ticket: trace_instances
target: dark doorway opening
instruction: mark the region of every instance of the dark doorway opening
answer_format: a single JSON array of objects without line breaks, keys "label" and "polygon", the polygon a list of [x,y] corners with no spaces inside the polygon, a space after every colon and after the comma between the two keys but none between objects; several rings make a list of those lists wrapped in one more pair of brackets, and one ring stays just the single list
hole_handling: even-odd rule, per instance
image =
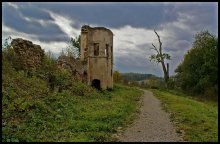
[{"label": "dark doorway opening", "polygon": [[92,86],[99,90],[101,89],[100,84],[100,80],[96,79],[95,78],[92,82]]},{"label": "dark doorway opening", "polygon": [[82,82],[85,83],[87,82],[87,72],[85,70],[82,77]]}]

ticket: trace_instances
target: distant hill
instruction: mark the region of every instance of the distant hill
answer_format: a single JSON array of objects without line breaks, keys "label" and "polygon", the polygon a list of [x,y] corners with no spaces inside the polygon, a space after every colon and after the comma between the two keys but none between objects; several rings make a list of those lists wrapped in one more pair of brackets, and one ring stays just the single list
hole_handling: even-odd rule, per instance
[{"label": "distant hill", "polygon": [[121,73],[121,74],[123,78],[123,80],[130,81],[140,81],[145,80],[151,77],[158,77],[152,74],[147,74],[135,73],[129,72],[131,73]]}]

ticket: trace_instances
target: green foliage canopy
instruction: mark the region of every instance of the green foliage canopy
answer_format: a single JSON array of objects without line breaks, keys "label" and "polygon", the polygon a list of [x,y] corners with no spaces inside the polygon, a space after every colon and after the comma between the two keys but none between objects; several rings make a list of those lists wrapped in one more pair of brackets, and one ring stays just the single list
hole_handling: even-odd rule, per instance
[{"label": "green foliage canopy", "polygon": [[204,31],[200,32],[195,35],[195,39],[193,43],[193,47],[188,51],[184,58],[183,62],[179,65],[175,71],[177,74],[177,78],[181,88],[186,91],[190,92],[192,94],[196,94],[208,96],[213,96],[211,97],[217,96],[218,86],[218,38],[211,34],[207,31]]}]

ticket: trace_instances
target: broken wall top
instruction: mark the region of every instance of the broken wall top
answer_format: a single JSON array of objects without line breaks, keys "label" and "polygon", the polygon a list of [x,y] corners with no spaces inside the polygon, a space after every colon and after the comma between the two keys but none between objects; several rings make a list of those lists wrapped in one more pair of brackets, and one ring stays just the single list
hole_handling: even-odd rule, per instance
[{"label": "broken wall top", "polygon": [[103,30],[108,32],[112,34],[113,35],[112,31],[111,30],[104,27],[91,27],[87,25],[83,25],[81,29],[81,32],[85,32],[85,33],[89,31],[96,30]]},{"label": "broken wall top", "polygon": [[42,63],[44,55],[44,50],[41,49],[40,45],[33,44],[31,41],[26,40],[19,38],[17,38],[12,40],[11,44],[13,48],[15,53],[18,57],[18,59],[21,65],[24,70],[29,70],[34,71],[40,67]]}]

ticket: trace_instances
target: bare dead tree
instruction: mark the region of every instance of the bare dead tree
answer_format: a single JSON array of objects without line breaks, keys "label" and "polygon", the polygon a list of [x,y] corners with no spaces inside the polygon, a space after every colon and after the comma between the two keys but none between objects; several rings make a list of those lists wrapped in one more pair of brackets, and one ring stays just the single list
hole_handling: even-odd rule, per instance
[{"label": "bare dead tree", "polygon": [[164,74],[164,78],[165,82],[167,82],[169,78],[169,63],[167,63],[167,68],[165,65],[164,59],[165,61],[165,59],[170,60],[171,58],[169,54],[165,53],[162,52],[162,43],[160,39],[160,37],[156,31],[155,29],[154,31],[157,36],[159,43],[159,48],[158,48],[152,43],[153,48],[150,48],[156,51],[156,54],[151,55],[150,57],[150,61],[153,61],[157,63],[161,63]]}]

